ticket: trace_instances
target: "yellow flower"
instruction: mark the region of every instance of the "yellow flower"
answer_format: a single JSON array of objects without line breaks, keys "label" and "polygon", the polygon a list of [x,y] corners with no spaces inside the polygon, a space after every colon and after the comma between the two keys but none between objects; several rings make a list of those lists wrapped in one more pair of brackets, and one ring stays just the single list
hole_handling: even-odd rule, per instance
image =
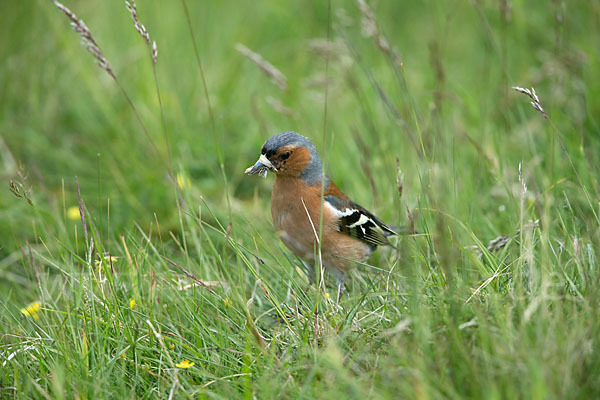
[{"label": "yellow flower", "polygon": [[136,305],[136,301],[135,299],[131,299],[129,302],[129,306],[132,310],[134,309]]},{"label": "yellow flower", "polygon": [[67,215],[68,219],[72,220],[76,220],[80,219],[80,214],[79,207],[75,206],[72,206],[67,209]]},{"label": "yellow flower", "polygon": [[231,301],[227,298],[225,298],[224,301],[225,305],[228,307],[232,305]]},{"label": "yellow flower", "polygon": [[26,316],[31,317],[35,319],[38,319],[39,317],[38,313],[41,307],[41,303],[40,301],[36,301],[31,303],[24,308],[23,308],[19,311]]},{"label": "yellow flower", "polygon": [[116,263],[118,259],[118,257],[111,256],[105,255],[105,256],[97,260],[95,260],[95,266],[98,268],[104,264],[102,263],[107,263],[105,264],[109,266],[112,264]]},{"label": "yellow flower", "polygon": [[110,264],[111,263],[115,264],[113,263],[117,262],[118,258],[119,257],[111,256],[106,255],[104,258],[104,262],[105,261]]},{"label": "yellow flower", "polygon": [[181,173],[177,173],[176,177],[177,183],[180,189],[185,189],[183,188],[187,187],[191,186],[191,182],[190,179]]},{"label": "yellow flower", "polygon": [[120,356],[121,359],[125,359],[126,357],[125,353],[122,353]]},{"label": "yellow flower", "polygon": [[191,367],[196,363],[192,362],[188,362],[190,361],[183,359],[180,363],[176,364],[176,367],[179,368],[186,369]]}]

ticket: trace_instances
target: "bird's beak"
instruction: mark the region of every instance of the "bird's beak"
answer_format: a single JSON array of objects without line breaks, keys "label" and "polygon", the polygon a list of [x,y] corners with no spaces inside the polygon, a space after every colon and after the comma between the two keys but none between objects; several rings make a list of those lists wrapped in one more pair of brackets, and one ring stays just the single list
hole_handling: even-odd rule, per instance
[{"label": "bird's beak", "polygon": [[245,170],[245,174],[251,175],[258,174],[264,178],[266,178],[267,173],[269,170],[276,171],[276,170],[270,161],[266,157],[265,155],[261,154],[261,155],[257,162],[253,166],[249,167]]}]

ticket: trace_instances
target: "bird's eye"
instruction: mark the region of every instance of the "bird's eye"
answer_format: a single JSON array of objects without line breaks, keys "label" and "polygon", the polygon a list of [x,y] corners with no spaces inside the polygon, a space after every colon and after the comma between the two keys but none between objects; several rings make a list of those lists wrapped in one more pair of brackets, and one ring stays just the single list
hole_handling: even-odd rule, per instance
[{"label": "bird's eye", "polygon": [[286,152],[281,155],[281,159],[284,160],[288,159],[291,153],[290,152]]}]

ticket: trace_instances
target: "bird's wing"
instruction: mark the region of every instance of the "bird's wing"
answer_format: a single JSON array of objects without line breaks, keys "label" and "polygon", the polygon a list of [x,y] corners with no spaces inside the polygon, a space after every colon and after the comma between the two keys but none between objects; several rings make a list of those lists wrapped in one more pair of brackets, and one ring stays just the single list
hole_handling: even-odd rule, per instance
[{"label": "bird's wing", "polygon": [[381,245],[388,245],[393,247],[386,237],[398,234],[363,207],[347,199],[341,199],[334,195],[328,195],[324,197],[324,205],[330,208],[339,219],[339,223],[338,227],[339,231],[364,242],[369,245],[375,247]]}]

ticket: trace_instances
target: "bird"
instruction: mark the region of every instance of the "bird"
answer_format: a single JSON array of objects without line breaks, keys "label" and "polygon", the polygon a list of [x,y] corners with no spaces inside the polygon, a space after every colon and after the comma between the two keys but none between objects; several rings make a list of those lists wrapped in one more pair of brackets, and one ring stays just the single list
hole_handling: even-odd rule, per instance
[{"label": "bird", "polygon": [[286,131],[270,137],[263,145],[257,162],[245,170],[245,174],[266,177],[269,171],[275,175],[271,199],[271,209],[272,221],[277,234],[286,247],[303,261],[309,268],[309,281],[314,283],[314,266],[318,256],[318,246],[320,245],[322,264],[337,283],[338,299],[345,288],[344,284],[346,273],[358,263],[365,262],[378,246],[393,246],[387,238],[398,233],[365,208],[350,200],[323,171],[323,163],[314,145],[309,139],[294,131]]}]

